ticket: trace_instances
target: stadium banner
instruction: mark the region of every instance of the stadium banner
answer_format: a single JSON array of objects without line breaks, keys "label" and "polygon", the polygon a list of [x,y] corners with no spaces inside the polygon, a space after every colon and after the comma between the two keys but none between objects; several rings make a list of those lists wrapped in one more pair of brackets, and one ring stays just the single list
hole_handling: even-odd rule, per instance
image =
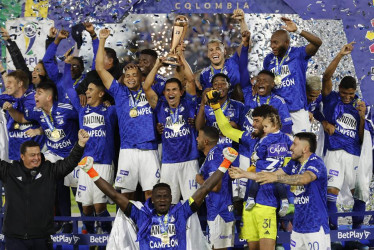
[{"label": "stadium banner", "polygon": [[[26,63],[30,70],[33,70],[38,61],[42,59],[45,52],[45,41],[50,28],[54,26],[54,20],[41,19],[37,17],[24,17],[10,20],[6,22],[6,28],[8,31],[12,40],[16,42],[24,56]],[[6,63],[9,70],[15,70],[15,69],[8,51],[7,52],[7,59]]]}]

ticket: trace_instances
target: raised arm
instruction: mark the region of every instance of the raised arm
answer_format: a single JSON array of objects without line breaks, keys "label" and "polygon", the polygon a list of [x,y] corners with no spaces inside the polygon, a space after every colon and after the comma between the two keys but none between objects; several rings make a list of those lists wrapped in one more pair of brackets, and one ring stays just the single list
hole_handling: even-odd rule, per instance
[{"label": "raised arm", "polygon": [[330,94],[332,90],[332,77],[339,63],[344,56],[350,54],[353,49],[353,44],[354,46],[355,42],[351,42],[351,43],[344,45],[340,51],[337,55],[332,61],[326,69],[323,75],[322,82],[322,96],[326,96]]},{"label": "raised arm", "polygon": [[13,104],[9,102],[4,102],[2,109],[8,111],[9,115],[13,118],[13,120],[19,123],[26,123],[30,122],[26,120],[23,113],[13,108]]},{"label": "raised arm", "polygon": [[241,138],[244,133],[245,132],[234,128],[233,128],[229,121],[223,113],[219,103],[215,103],[213,94],[214,90],[207,92],[207,97],[210,103],[210,106],[213,108],[217,123],[222,134],[227,137],[238,143],[239,143]]},{"label": "raised arm", "polygon": [[184,46],[186,45],[182,44],[184,45],[179,45],[176,50],[180,60],[181,64],[180,69],[184,79],[185,79],[186,83],[186,92],[191,95],[194,96],[196,95],[196,89],[195,78],[190,66],[185,58],[184,53]]},{"label": "raised arm", "polygon": [[240,25],[240,29],[242,37],[242,42],[239,47],[238,46],[236,53],[237,51],[238,56],[240,57],[242,51],[242,47],[244,46],[248,48],[250,43],[250,35],[251,35],[247,25],[245,21],[244,11],[241,9],[235,9],[232,17],[238,21]]},{"label": "raised arm", "polygon": [[95,62],[98,49],[98,47],[99,41],[93,25],[93,24],[89,22],[86,22],[82,24],[85,26],[86,30],[90,35],[92,39],[93,53],[94,55],[91,70],[95,70]]},{"label": "raised arm", "polygon": [[19,48],[16,42],[11,40],[11,39],[8,32],[5,28],[1,27],[0,30],[2,33],[2,39],[3,39],[5,43],[12,60],[15,67],[17,69],[23,70],[24,72],[28,73],[29,79],[31,79],[31,73],[26,63],[22,53]]},{"label": "raised arm", "polygon": [[204,183],[192,196],[192,198],[196,204],[196,205],[200,206],[202,203],[207,194],[213,190],[222,178],[230,166],[232,162],[234,162],[238,154],[233,148],[228,147],[223,150],[224,159],[220,166],[219,167]]},{"label": "raised arm", "polygon": [[285,22],[285,24],[282,28],[290,32],[294,32],[305,38],[309,43],[306,47],[306,53],[310,56],[311,56],[315,55],[319,48],[322,44],[322,40],[318,37],[308,32],[303,30],[299,31],[297,26],[296,25],[291,19],[284,17],[280,18]]},{"label": "raised arm", "polygon": [[117,192],[109,183],[102,178],[100,176],[95,170],[93,167],[94,159],[91,157],[84,157],[78,165],[80,167],[81,167],[84,172],[86,172],[95,184],[103,193],[109,197],[119,206],[122,211],[126,211],[127,207],[128,207],[129,201],[126,197]]},{"label": "raised arm", "polygon": [[157,94],[152,88],[153,83],[157,73],[159,69],[163,66],[163,60],[164,62],[165,58],[158,58],[155,63],[154,66],[147,76],[143,85],[143,89],[146,95],[146,97],[150,105],[153,109],[156,108],[158,101],[158,96]]},{"label": "raised arm", "polygon": [[96,59],[96,64],[95,66],[96,70],[100,77],[103,82],[104,85],[108,90],[111,86],[112,82],[114,78],[113,77],[104,67],[104,57],[105,53],[104,49],[106,40],[108,38],[110,34],[110,30],[105,28],[100,30],[99,37],[100,38],[98,51]]}]

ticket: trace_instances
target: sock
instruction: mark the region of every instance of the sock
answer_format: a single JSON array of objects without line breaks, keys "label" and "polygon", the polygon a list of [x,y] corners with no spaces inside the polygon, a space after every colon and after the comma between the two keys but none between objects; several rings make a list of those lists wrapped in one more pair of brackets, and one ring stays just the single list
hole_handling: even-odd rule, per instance
[{"label": "sock", "polygon": [[[100,221],[101,227],[104,233],[110,233],[112,226],[112,222],[110,221]],[[104,210],[104,211],[96,215],[98,217],[110,217],[110,215],[108,211],[109,210]]]},{"label": "sock", "polygon": [[[95,229],[94,227],[95,221],[83,221],[84,224],[88,233],[90,234],[94,234],[95,233]],[[93,212],[90,214],[86,214],[82,213],[83,215],[83,217],[91,217],[95,216],[95,213]]]},{"label": "sock", "polygon": [[[366,203],[360,200],[356,199],[354,199],[354,203],[352,211],[355,212],[364,212],[366,208]],[[352,225],[352,229],[357,229],[361,228],[361,224],[363,223],[364,217],[365,216],[352,216],[352,220],[353,224]]]},{"label": "sock", "polygon": [[[327,195],[327,204],[328,212],[331,213],[337,213],[336,200],[337,202],[337,195],[329,193]],[[331,216],[331,214],[329,219],[330,225],[330,229],[335,230],[338,228],[338,217],[336,216]]]}]

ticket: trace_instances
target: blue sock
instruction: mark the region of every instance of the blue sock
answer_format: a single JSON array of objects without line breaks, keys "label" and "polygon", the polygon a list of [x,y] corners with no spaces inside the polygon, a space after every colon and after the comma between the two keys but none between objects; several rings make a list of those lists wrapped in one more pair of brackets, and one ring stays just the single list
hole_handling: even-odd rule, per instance
[{"label": "blue sock", "polygon": [[[112,226],[112,222],[110,221],[101,221],[101,227],[104,233],[110,233]],[[108,211],[109,210],[104,210],[104,211],[96,215],[98,217],[110,217],[110,215]]]},{"label": "blue sock", "polygon": [[[336,200],[337,202],[337,195],[329,193],[327,195],[327,204],[328,212],[331,213],[337,213]],[[335,230],[338,228],[338,220],[337,216],[331,216],[331,214],[329,219],[330,229]]]},{"label": "blue sock", "polygon": [[[85,224],[86,229],[89,234],[94,234],[95,232],[95,227],[94,229],[95,221],[84,221],[83,219],[84,226]],[[83,217],[91,217],[95,216],[95,213],[93,212],[90,214],[84,214],[83,212]]]},{"label": "blue sock", "polygon": [[[354,203],[352,211],[355,212],[364,212],[366,208],[366,203],[363,201],[356,199],[354,199]],[[352,216],[352,223],[353,221],[352,227],[353,229],[357,229],[361,228],[361,224],[363,223],[364,217],[365,216]]]}]

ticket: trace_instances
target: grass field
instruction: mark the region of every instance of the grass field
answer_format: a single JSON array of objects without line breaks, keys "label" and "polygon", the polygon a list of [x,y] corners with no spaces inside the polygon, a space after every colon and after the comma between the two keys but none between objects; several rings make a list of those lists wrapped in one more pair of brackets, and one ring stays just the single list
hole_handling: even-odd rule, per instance
[{"label": "grass field", "polygon": [[[72,216],[79,214],[80,214],[80,212],[77,204],[75,200],[75,198],[70,188],[71,209]],[[107,206],[109,213],[113,216],[115,216],[116,212],[116,206],[114,203],[113,205],[109,204]]]}]

